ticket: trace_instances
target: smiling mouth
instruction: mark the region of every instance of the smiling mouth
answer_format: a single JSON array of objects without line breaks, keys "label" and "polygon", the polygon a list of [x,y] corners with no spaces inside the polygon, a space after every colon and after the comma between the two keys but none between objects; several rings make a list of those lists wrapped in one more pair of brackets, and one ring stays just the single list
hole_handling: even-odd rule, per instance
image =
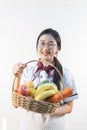
[{"label": "smiling mouth", "polygon": [[50,52],[41,53],[44,54],[42,55],[46,56],[50,54]]}]

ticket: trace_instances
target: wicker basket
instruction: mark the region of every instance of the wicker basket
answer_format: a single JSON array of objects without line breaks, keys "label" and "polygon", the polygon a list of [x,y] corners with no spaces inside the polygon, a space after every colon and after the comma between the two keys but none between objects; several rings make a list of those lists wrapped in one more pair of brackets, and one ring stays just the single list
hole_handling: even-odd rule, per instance
[{"label": "wicker basket", "polygon": [[[59,103],[51,103],[43,101],[39,101],[32,99],[29,98],[29,97],[18,94],[15,90],[14,92],[14,86],[15,78],[14,80],[12,90],[12,104],[18,107],[22,108],[26,110],[35,112],[39,113],[43,113],[48,114],[54,112],[59,105]],[[52,66],[53,66],[54,70],[55,68],[56,70],[59,74],[61,78],[62,83],[62,87],[64,87],[64,84],[62,76],[60,72],[53,64],[49,63],[48,64]],[[39,60],[33,60],[31,61],[30,61],[24,64],[27,64],[31,62],[35,62]]]}]

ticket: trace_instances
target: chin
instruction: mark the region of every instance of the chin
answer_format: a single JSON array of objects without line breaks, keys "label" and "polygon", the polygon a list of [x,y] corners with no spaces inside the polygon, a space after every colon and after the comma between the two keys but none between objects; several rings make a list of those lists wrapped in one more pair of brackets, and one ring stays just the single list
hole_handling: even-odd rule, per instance
[{"label": "chin", "polygon": [[51,56],[41,56],[41,59],[48,62],[52,62],[53,60]]}]

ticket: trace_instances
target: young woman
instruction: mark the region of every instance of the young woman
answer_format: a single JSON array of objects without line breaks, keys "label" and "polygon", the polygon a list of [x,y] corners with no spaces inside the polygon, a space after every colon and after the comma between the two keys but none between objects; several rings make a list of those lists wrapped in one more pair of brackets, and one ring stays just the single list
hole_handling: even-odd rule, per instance
[{"label": "young woman", "polygon": [[63,101],[57,109],[52,113],[48,115],[49,114],[41,114],[30,111],[26,112],[26,115],[24,120],[22,124],[21,122],[21,126],[20,130],[65,130],[65,115],[72,112],[73,106],[73,101],[78,98],[78,96],[74,81],[73,77],[71,73],[68,69],[64,68],[56,57],[59,52],[61,48],[61,39],[58,32],[57,31],[50,28],[43,30],[40,34],[37,39],[36,47],[38,55],[39,55],[38,59],[42,59],[40,60],[44,63],[39,63],[35,62],[32,64],[29,63],[27,66],[24,64],[20,63],[15,65],[13,69],[13,73],[16,78],[14,86],[14,87],[16,91],[19,85],[31,80],[34,82],[34,86],[36,87],[38,83],[42,81],[47,80],[54,82],[58,87],[59,90],[61,90],[61,86],[60,83],[61,79],[59,75],[54,68],[50,67],[47,68],[49,68],[48,72],[47,70],[40,67],[41,66],[39,65],[44,66],[45,69],[48,65],[45,63],[48,62],[54,64],[58,69],[61,73],[64,81],[64,88],[68,87],[68,86],[72,88],[74,92],[73,95],[63,100]]}]

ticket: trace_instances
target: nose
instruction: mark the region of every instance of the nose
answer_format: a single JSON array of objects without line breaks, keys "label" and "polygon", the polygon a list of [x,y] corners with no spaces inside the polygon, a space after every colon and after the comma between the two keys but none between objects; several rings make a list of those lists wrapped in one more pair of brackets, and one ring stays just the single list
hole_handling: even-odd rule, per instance
[{"label": "nose", "polygon": [[49,50],[49,45],[45,45],[44,48],[45,50]]}]

